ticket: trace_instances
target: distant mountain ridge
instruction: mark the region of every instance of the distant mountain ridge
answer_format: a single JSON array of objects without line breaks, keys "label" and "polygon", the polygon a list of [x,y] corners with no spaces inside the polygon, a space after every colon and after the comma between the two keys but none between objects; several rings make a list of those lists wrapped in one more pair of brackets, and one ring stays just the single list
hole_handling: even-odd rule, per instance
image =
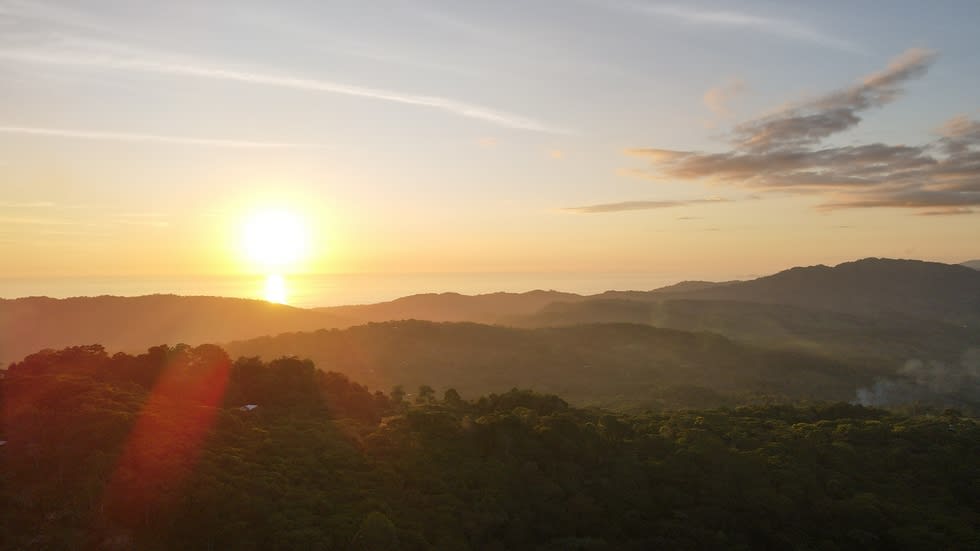
[{"label": "distant mountain ridge", "polygon": [[959,323],[980,321],[980,273],[965,266],[913,260],[868,258],[831,267],[823,265],[793,268],[771,275],[752,280],[705,288],[680,294],[683,298],[724,300],[784,304],[856,314],[900,314]]},{"label": "distant mountain ridge", "polygon": [[960,264],[976,270],[980,270],[980,259],[968,261],[962,263]]},{"label": "distant mountain ridge", "polygon": [[327,327],[348,326],[349,322],[329,314],[256,300],[218,297],[163,295],[149,295],[138,297],[101,296],[60,299],[34,297],[15,299],[0,299],[0,362],[11,362],[40,349],[99,343],[115,350],[138,352],[156,344],[181,342],[196,344],[253,337],[290,331],[311,330]]},{"label": "distant mountain ridge", "polygon": [[[531,326],[629,322],[698,331],[715,331],[734,338],[765,344],[780,338],[805,347],[824,346],[832,339],[848,339],[862,327],[873,328],[867,335],[884,335],[855,344],[864,348],[896,346],[905,330],[910,336],[909,341],[933,351],[938,347],[924,345],[927,334],[936,336],[935,341],[959,348],[964,341],[960,329],[980,333],[980,272],[964,266],[919,261],[871,258],[832,266],[798,267],[754,280],[716,283],[691,281],[648,291],[610,291],[590,296],[541,290],[524,293],[494,293],[472,296],[450,293],[413,295],[385,303],[310,309],[304,309],[245,299],[159,295],[137,297],[25,298],[0,301],[0,362],[11,362],[39,349],[98,343],[123,351],[138,351],[157,344],[223,342],[296,331],[306,331],[404,319]],[[792,306],[795,310],[759,307],[750,305]],[[869,318],[856,321],[832,313]],[[899,318],[908,318],[907,325],[891,323]],[[949,348],[947,356],[963,352]]]},{"label": "distant mountain ridge", "polygon": [[823,265],[793,268],[752,280],[715,283],[698,281],[683,282],[649,291],[607,291],[597,295],[587,296],[551,291],[535,291],[520,294],[502,293],[469,296],[452,293],[442,294],[414,295],[389,302],[370,305],[323,308],[317,310],[364,322],[414,318],[435,321],[471,321],[483,323],[508,323],[514,316],[531,315],[555,302],[575,303],[593,300],[622,300],[659,301],[671,299],[718,300],[788,305],[859,315],[901,315],[961,324],[980,323],[980,272],[963,266],[913,260],[867,258],[830,267]]},{"label": "distant mountain ridge", "polygon": [[500,292],[476,295],[464,295],[452,292],[420,294],[400,298],[392,301],[373,304],[318,308],[314,310],[360,322],[383,321],[406,319],[420,319],[451,322],[466,321],[481,323],[494,323],[506,317],[531,313],[551,303],[561,301],[565,302],[583,300],[587,297],[578,294],[554,291],[535,290],[523,293]]}]

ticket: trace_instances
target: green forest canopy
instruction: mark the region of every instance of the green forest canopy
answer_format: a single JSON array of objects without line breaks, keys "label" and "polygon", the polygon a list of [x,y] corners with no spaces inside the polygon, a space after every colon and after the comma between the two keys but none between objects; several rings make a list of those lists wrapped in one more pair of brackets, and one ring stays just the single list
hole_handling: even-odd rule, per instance
[{"label": "green forest canopy", "polygon": [[632,415],[572,407],[558,397],[519,389],[466,400],[457,391],[426,389],[377,392],[297,358],[232,360],[221,348],[208,346],[155,347],[142,355],[108,354],[98,345],[37,353],[12,366],[0,383],[3,417],[0,452],[0,547],[10,549],[440,549],[518,550],[555,549],[976,549],[980,544],[980,425],[952,410],[909,416],[842,403],[802,406],[758,406]]}]

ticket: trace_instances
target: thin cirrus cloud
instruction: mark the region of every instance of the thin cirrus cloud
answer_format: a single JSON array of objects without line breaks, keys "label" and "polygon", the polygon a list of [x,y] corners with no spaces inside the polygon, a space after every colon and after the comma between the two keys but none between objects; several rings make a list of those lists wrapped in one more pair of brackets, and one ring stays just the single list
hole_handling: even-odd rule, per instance
[{"label": "thin cirrus cloud", "polygon": [[609,213],[646,210],[652,210],[703,204],[731,202],[731,199],[719,198],[709,198],[705,199],[681,200],[644,200],[597,204],[577,207],[568,207],[561,209],[567,212],[582,214]]},{"label": "thin cirrus cloud", "polygon": [[826,211],[851,208],[902,208],[919,210],[921,214],[967,214],[980,205],[980,123],[962,115],[949,120],[937,130],[938,139],[924,145],[896,145],[873,143],[845,146],[828,146],[821,143],[828,137],[852,129],[861,123],[864,112],[885,107],[902,96],[906,82],[923,76],[936,58],[936,52],[912,48],[896,58],[883,70],[869,75],[851,86],[734,126],[730,135],[730,149],[719,153],[651,148],[630,149],[626,153],[648,160],[650,165],[633,173],[660,182],[686,182],[747,188],[759,193],[803,194],[823,197],[817,208]]},{"label": "thin cirrus cloud", "polygon": [[741,12],[707,9],[685,5],[651,4],[631,2],[617,4],[623,8],[649,16],[670,19],[693,25],[745,30],[777,36],[797,41],[807,42],[852,53],[864,53],[863,49],[853,42],[816,29],[803,23],[789,19],[763,16]]},{"label": "thin cirrus cloud", "polygon": [[365,87],[327,80],[246,71],[191,62],[172,61],[150,57],[124,57],[101,53],[94,53],[82,55],[66,52],[7,50],[0,52],[0,58],[20,62],[143,72],[188,77],[202,78],[350,96],[429,108],[507,128],[555,134],[572,134],[569,130],[553,126],[531,118],[490,108],[485,106],[434,95],[417,95],[376,88]]},{"label": "thin cirrus cloud", "polygon": [[0,134],[15,134],[48,137],[94,140],[104,140],[137,143],[143,142],[152,143],[162,143],[183,145],[240,148],[320,148],[325,146],[314,144],[233,140],[221,139],[210,139],[137,133],[115,132],[69,129],[14,126],[0,126]]}]

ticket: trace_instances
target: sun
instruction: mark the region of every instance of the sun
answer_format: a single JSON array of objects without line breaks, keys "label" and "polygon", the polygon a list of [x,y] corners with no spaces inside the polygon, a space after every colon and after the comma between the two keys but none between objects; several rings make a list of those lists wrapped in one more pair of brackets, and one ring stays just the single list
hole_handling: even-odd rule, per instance
[{"label": "sun", "polygon": [[257,211],[246,218],[242,227],[241,241],[245,257],[257,267],[266,272],[280,272],[293,268],[306,257],[308,251],[309,233],[303,217],[291,210],[269,210]]}]

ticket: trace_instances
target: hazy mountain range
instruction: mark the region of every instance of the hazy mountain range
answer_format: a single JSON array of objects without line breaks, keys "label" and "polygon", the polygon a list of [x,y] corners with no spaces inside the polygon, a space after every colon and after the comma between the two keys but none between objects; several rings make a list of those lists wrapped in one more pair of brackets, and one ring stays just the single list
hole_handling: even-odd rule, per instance
[{"label": "hazy mountain range", "polygon": [[439,389],[454,388],[467,397],[519,388],[557,394],[575,403],[623,409],[642,408],[709,407],[747,402],[763,396],[786,401],[810,398],[847,401],[854,398],[856,388],[871,384],[876,373],[856,370],[841,361],[800,351],[775,350],[739,343],[716,334],[673,330],[633,324],[592,324],[555,328],[524,329],[459,322],[435,322],[410,320],[369,324],[356,327],[264,337],[222,345],[233,356],[273,358],[288,354],[311,359],[322,369],[341,372],[374,388],[389,390],[394,384],[403,384],[409,393],[425,383]]},{"label": "hazy mountain range", "polygon": [[[379,304],[304,309],[245,299],[170,296],[0,299],[0,359],[8,363],[43,348],[98,343],[113,351],[138,352],[158,343],[227,343],[232,354],[272,356],[307,355],[326,368],[348,372],[353,378],[381,388],[395,384],[454,386],[476,394],[522,386],[556,392],[582,402],[629,404],[695,402],[726,402],[726,396],[758,394],[842,399],[879,381],[930,386],[955,394],[960,386],[972,400],[974,351],[980,349],[980,272],[964,266],[910,260],[866,259],[837,265],[795,268],[749,281],[687,282],[649,291],[611,291],[591,296],[549,291],[468,296],[452,293],[415,295]],[[409,319],[470,324],[448,325],[386,323],[365,328],[357,325]],[[929,373],[907,371],[909,362],[921,362]]]}]

